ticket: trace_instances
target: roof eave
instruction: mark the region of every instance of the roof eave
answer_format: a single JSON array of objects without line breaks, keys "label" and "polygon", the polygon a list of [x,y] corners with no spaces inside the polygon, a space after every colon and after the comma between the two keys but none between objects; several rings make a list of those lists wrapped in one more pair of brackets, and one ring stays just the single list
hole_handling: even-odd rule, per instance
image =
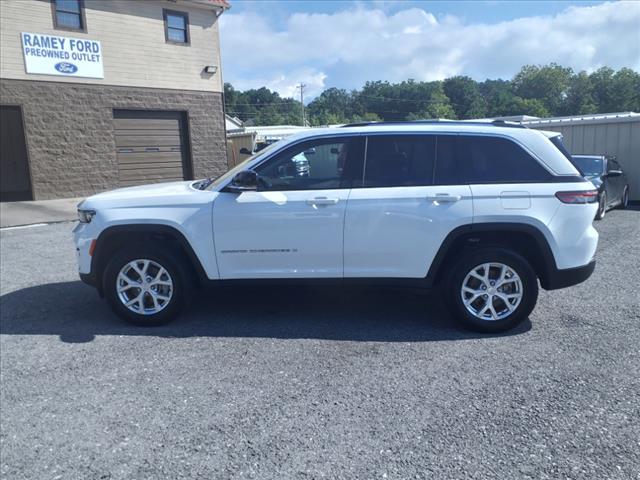
[{"label": "roof eave", "polygon": [[195,7],[200,8],[212,9],[222,12],[232,7],[227,0],[179,0],[180,3],[190,4]]}]

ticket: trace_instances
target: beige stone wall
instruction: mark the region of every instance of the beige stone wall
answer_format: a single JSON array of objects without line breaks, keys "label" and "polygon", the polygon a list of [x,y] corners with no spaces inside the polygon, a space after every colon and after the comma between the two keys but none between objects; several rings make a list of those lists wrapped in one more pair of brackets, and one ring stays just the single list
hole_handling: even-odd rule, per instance
[{"label": "beige stone wall", "polygon": [[194,179],[220,175],[227,170],[225,129],[221,93],[171,90],[115,86],[75,85],[67,83],[40,82],[1,79],[0,84],[0,97],[3,103],[21,105],[24,117],[25,133],[34,196],[35,200],[84,196],[119,187],[113,109],[154,110],[184,111],[187,115],[189,139]]},{"label": "beige stone wall", "polygon": [[[217,92],[222,92],[218,25],[215,13],[211,9],[195,8],[184,1],[152,0],[85,0],[87,33],[59,30],[54,28],[51,5],[48,0],[0,0],[0,77],[8,79],[31,80],[91,84]],[[95,79],[26,74],[20,39],[20,32],[28,32],[97,40],[102,43],[103,55],[104,79]],[[187,12],[189,16],[191,44],[187,46],[166,43],[162,8]],[[220,68],[214,76],[206,75],[202,72],[204,65],[216,65]]]}]

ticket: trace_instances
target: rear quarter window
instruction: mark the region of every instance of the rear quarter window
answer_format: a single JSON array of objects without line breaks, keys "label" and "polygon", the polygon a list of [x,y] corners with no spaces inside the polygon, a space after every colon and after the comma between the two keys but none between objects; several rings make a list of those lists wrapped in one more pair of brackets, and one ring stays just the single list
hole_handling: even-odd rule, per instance
[{"label": "rear quarter window", "polygon": [[[526,151],[519,145],[507,138],[487,136],[460,135],[446,138],[438,148],[437,169],[436,175],[437,183],[455,183],[456,177],[459,182],[467,184],[507,183],[540,183],[548,181],[552,175],[543,167]],[[453,141],[456,143],[454,148],[449,144]]]}]

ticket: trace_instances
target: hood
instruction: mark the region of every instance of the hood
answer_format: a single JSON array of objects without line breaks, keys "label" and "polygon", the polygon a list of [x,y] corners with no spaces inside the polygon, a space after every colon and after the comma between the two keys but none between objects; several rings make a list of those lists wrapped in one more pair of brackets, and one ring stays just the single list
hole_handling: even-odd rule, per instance
[{"label": "hood", "polygon": [[172,205],[186,203],[200,203],[205,199],[212,200],[212,192],[199,190],[192,186],[197,181],[185,181],[153,184],[122,188],[101,193],[89,197],[81,203],[82,208],[97,209],[104,207],[127,207]]}]

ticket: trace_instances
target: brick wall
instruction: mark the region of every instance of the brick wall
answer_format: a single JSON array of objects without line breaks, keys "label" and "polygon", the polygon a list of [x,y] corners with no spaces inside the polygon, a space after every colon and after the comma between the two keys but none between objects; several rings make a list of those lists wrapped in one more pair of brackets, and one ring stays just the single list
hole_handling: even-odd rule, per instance
[{"label": "brick wall", "polygon": [[187,111],[194,175],[196,179],[226,172],[226,146],[221,93],[74,84],[0,79],[0,103],[22,106],[34,197],[38,200],[43,199],[83,196],[118,187],[118,175],[113,120],[113,108]]}]

